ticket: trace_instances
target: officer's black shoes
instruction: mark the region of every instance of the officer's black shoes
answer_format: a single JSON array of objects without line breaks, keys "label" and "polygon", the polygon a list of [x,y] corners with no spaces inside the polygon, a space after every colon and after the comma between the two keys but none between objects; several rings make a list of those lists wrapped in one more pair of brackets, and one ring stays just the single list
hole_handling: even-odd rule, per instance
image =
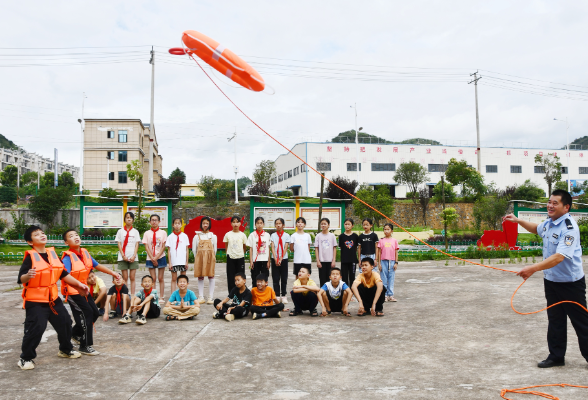
[{"label": "officer's black shoes", "polygon": [[540,362],[539,362],[537,366],[540,368],[548,368],[561,366],[565,366],[565,361],[554,361],[549,358]]}]

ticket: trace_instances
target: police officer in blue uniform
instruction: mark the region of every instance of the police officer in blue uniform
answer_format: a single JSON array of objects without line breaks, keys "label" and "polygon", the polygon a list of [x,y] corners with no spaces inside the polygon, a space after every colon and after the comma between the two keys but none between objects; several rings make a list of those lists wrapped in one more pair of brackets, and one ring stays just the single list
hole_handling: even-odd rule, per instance
[{"label": "police officer in blue uniform", "polygon": [[[573,201],[571,196],[566,190],[554,190],[547,204],[548,218],[540,224],[533,223],[519,219],[512,214],[507,215],[504,219],[520,224],[523,228],[532,233],[541,235],[543,239],[543,261],[522,269],[517,274],[526,280],[536,272],[543,271],[545,294],[548,306],[566,300],[579,303],[586,307],[586,285],[582,263],[582,250],[580,244],[580,235],[577,222],[568,214]],[[548,320],[548,332],[547,337],[549,352],[549,356],[537,365],[541,368],[547,368],[565,365],[565,357],[567,341],[567,318],[569,317],[577,335],[582,356],[588,361],[588,313],[577,305],[569,303],[563,303],[547,310]]]}]

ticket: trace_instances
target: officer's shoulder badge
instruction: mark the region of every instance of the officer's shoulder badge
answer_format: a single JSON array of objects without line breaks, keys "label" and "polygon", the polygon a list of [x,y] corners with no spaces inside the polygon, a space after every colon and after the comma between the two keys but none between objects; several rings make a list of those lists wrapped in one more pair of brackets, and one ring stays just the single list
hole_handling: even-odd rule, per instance
[{"label": "officer's shoulder badge", "polygon": [[571,221],[569,220],[571,219],[566,218],[565,221],[566,226],[568,230],[569,230],[573,229],[573,225]]},{"label": "officer's shoulder badge", "polygon": [[564,242],[566,246],[571,246],[573,244],[574,240],[574,236],[570,235],[566,235],[564,238]]}]

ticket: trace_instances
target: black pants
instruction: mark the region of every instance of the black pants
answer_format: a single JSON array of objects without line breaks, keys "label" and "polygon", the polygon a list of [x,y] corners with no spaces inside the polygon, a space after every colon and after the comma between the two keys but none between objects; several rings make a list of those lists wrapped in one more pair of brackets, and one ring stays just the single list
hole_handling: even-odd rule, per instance
[{"label": "black pants", "polygon": [[[361,298],[362,303],[364,308],[366,312],[371,309],[376,295],[377,289],[377,285],[375,285],[370,288],[365,287],[363,284],[360,284],[357,289]],[[384,287],[376,303],[375,311],[379,312],[383,311],[383,305],[385,300],[385,296],[386,288]]]},{"label": "black pants", "polygon": [[355,264],[357,263],[343,263],[342,261],[341,265],[341,269],[342,281],[346,283],[350,287],[352,286],[353,282],[355,279]]},{"label": "black pants", "polygon": [[287,296],[288,267],[288,259],[282,259],[280,266],[276,265],[275,258],[271,260],[272,270],[272,274],[273,288],[277,296]]},{"label": "black pants", "polygon": [[235,275],[240,272],[245,274],[245,258],[240,258],[234,259],[227,255],[227,263],[226,268],[227,278],[228,294],[235,286],[234,279],[235,281]]},{"label": "black pants", "polygon": [[320,287],[322,287],[326,282],[330,281],[331,263],[332,262],[321,262],[321,266],[319,269],[317,266],[319,274]]},{"label": "black pants", "polygon": [[[244,307],[239,306],[235,306],[228,314],[231,314],[235,316],[235,319],[239,319],[245,317],[248,313],[248,309]],[[221,316],[224,317],[227,313],[227,310],[231,307],[233,307],[233,305],[229,305],[225,303],[220,311],[218,311]],[[222,302],[219,298],[214,300],[214,306],[216,310],[217,305]]]},{"label": "black pants", "polygon": [[305,295],[302,293],[296,293],[291,290],[291,297],[293,301],[295,310],[296,312],[300,312],[304,310],[308,310],[311,311],[315,310],[318,302],[318,298],[315,292],[310,291]]},{"label": "black pants", "polygon": [[71,318],[62,301],[58,298],[55,302],[54,309],[59,315],[55,315],[48,304],[27,302],[26,315],[24,326],[24,335],[21,348],[22,352],[20,356],[23,360],[29,361],[35,359],[37,355],[36,349],[40,343],[48,321],[56,331],[59,344],[59,350],[65,353],[69,353],[73,348],[71,341],[72,330],[71,325]]},{"label": "black pants", "polygon": [[69,304],[75,321],[75,325],[72,329],[72,336],[79,338],[80,342],[80,347],[93,346],[93,325],[99,317],[99,311],[93,300],[92,296],[85,297],[78,294],[68,296],[68,304]]},{"label": "black pants", "polygon": [[276,316],[278,313],[284,309],[284,305],[283,303],[279,303],[271,306],[264,306],[266,307],[252,305],[250,308],[252,313],[262,314],[266,312],[266,316],[269,318]]},{"label": "black pants", "polygon": [[326,293],[327,299],[331,312],[342,312],[343,308],[343,293],[341,293],[341,295],[338,299],[334,299],[329,295],[331,294],[327,291]]},{"label": "black pants", "polygon": [[302,263],[295,263],[294,265],[293,274],[297,277],[300,270],[300,268],[304,267],[308,269],[310,275],[311,273],[311,265],[309,262],[308,264]]},{"label": "black pants", "polygon": [[[148,311],[145,315],[145,318],[158,318],[160,315],[161,311],[159,307],[152,303],[151,303]],[[141,309],[137,311],[137,315],[143,315],[145,306],[145,304]]]},{"label": "black pants", "polygon": [[267,261],[255,261],[251,269],[252,287],[256,286],[257,275],[261,274],[265,275],[267,279],[269,277],[269,273],[267,265]]},{"label": "black pants", "polygon": [[[569,303],[563,303],[547,310],[548,320],[549,320],[548,327],[547,340],[550,354],[547,358],[557,361],[563,361],[566,353],[567,339],[567,318],[568,316],[576,332],[582,356],[588,361],[588,313],[577,305]],[[586,308],[586,283],[584,277],[574,282],[554,282],[544,279],[545,294],[548,306],[564,300],[573,301],[581,304]]]}]

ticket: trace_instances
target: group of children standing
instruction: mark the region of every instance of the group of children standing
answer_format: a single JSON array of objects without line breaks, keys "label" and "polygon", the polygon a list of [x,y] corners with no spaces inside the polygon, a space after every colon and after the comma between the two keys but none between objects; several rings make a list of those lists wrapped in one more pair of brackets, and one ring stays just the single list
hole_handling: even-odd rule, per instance
[{"label": "group of children standing", "polygon": [[[136,312],[136,324],[145,324],[147,318],[158,318],[162,312],[168,321],[192,319],[199,314],[201,303],[211,304],[216,308],[212,316],[230,321],[252,314],[253,319],[280,317],[287,303],[288,251],[293,252],[293,269],[296,279],[290,293],[294,306],[288,315],[297,316],[308,310],[312,316],[319,316],[315,306],[320,303],[323,317],[337,311],[349,317],[348,306],[351,301],[359,301],[358,315],[383,316],[383,301],[396,301],[393,296],[394,272],[398,263],[398,242],[391,237],[393,226],[387,223],[384,229],[385,238],[380,239],[372,230],[372,221],[366,218],[362,223],[365,232],[359,235],[352,233],[353,220],[345,219],[345,231],[337,239],[329,230],[330,221],[326,218],[320,219],[321,233],[317,234],[314,243],[320,286],[312,280],[311,236],[303,231],[307,222],[301,217],[296,220],[296,232],[290,235],[284,231],[284,219],[275,219],[275,232],[270,235],[264,231],[264,218],[255,218],[255,230],[247,237],[240,229],[241,220],[236,216],[231,219],[232,231],[226,233],[222,241],[226,244],[228,297],[214,300],[217,236],[210,231],[211,219],[202,217],[200,228],[191,243],[187,235],[181,231],[182,221],[178,217],[172,221],[173,231],[169,236],[159,226],[159,215],[150,215],[151,230],[145,232],[141,241],[139,232],[133,227],[134,215],[128,211],[124,217],[124,226],[116,235],[119,251],[117,262],[121,275],[99,264],[81,245],[80,235],[71,228],[62,236],[69,248],[59,260],[53,248],[44,248],[48,238],[38,226],[28,227],[24,238],[31,247],[25,254],[17,282],[23,284],[23,296],[26,315],[21,357],[18,364],[21,369],[33,369],[36,350],[48,321],[57,332],[60,345],[58,356],[68,358],[99,354],[93,347],[93,324],[102,315],[104,321],[120,316],[119,324],[132,322],[132,314]],[[138,267],[138,248],[140,243],[145,244],[149,274],[142,277],[140,290],[136,291],[135,280]],[[190,247],[195,254],[194,277],[198,279],[198,296],[189,289],[188,267]],[[172,274],[171,295],[166,303],[164,293],[164,268],[169,268]],[[60,279],[64,300],[70,305],[75,322],[73,329],[69,315],[57,293],[57,283]],[[113,286],[107,290],[103,280],[94,274],[95,269],[113,276]],[[252,284],[250,289],[246,286],[245,255],[248,247]],[[336,267],[337,245],[341,248],[341,268]],[[209,298],[204,298],[204,280],[208,276]],[[267,286],[271,268],[273,288]],[[355,278],[356,267],[360,261],[361,273]],[[79,345],[79,351],[73,350],[72,340]],[[127,284],[130,278],[130,292]]]}]

